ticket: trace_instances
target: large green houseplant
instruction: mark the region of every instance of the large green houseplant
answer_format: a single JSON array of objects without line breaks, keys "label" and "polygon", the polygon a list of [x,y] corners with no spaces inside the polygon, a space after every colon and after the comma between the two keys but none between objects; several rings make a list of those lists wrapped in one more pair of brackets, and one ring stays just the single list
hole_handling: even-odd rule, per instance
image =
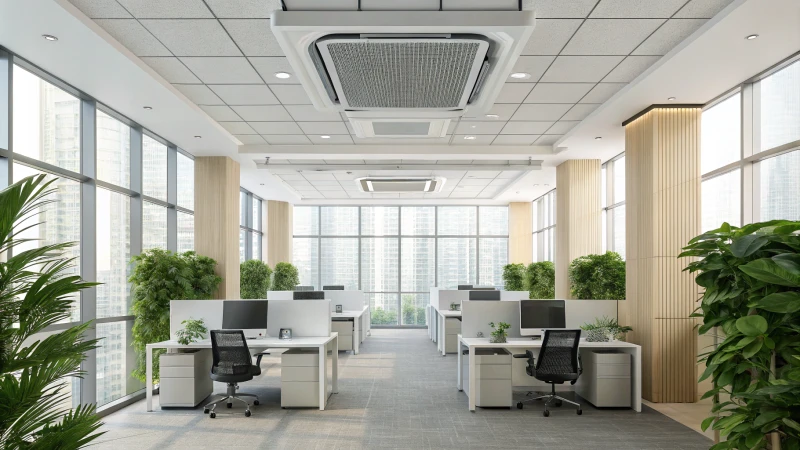
[{"label": "large green houseplant", "polygon": [[575,299],[596,299],[625,300],[626,269],[625,262],[617,253],[609,251],[603,254],[594,254],[578,257],[571,262],[568,271],[571,292]]},{"label": "large green houseplant", "polygon": [[521,291],[525,290],[525,265],[520,263],[512,263],[504,266],[502,276],[504,283],[504,289],[507,291]]},{"label": "large green houseplant", "polygon": [[525,275],[525,284],[529,293],[529,299],[551,299],[555,298],[555,268],[553,263],[549,261],[544,261],[540,262],[532,263],[526,268]]},{"label": "large green houseplant", "polygon": [[289,262],[280,262],[275,265],[272,287],[272,290],[277,291],[287,291],[294,290],[299,283],[299,276],[297,268]]},{"label": "large green houseplant", "polygon": [[241,263],[240,268],[240,299],[266,299],[271,282],[272,271],[268,265],[261,260],[253,259]]},{"label": "large green houseplant", "polygon": [[55,192],[43,174],[23,179],[0,192],[0,449],[74,449],[83,447],[103,433],[96,432],[101,424],[95,413],[95,405],[81,405],[71,410],[69,378],[84,375],[79,366],[89,351],[97,347],[98,340],[83,338],[91,325],[87,323],[48,333],[46,337],[40,333],[47,327],[70,319],[72,301],[79,291],[97,285],[80,280],[80,276],[68,275],[76,260],[63,257],[64,251],[77,243],[44,244],[31,250],[22,250],[21,245],[31,240],[19,237],[23,231],[35,226],[39,210],[48,204],[47,195]]},{"label": "large green houseplant", "polygon": [[702,396],[713,399],[712,415],[702,422],[703,430],[711,426],[725,439],[713,449],[800,449],[800,234],[800,222],[784,221],[770,221],[737,228],[725,223],[720,228],[703,234],[691,240],[680,256],[700,258],[689,263],[686,270],[697,274],[696,283],[704,289],[698,309],[694,316],[702,318],[701,334],[718,333],[723,341],[700,357],[706,368],[699,379],[712,378],[712,388]]},{"label": "large green houseplant", "polygon": [[[145,358],[147,344],[168,340],[170,336],[169,309],[171,300],[196,299],[210,299],[222,279],[214,273],[216,261],[211,258],[198,255],[194,252],[176,253],[161,249],[149,249],[132,258],[134,265],[133,272],[129,280],[133,285],[133,298],[132,309],[135,319],[132,330],[133,338],[133,345],[137,355],[137,366],[132,375],[141,381],[145,381],[146,373]],[[163,350],[155,350],[153,360],[153,379],[157,382],[159,375],[159,357]]]}]

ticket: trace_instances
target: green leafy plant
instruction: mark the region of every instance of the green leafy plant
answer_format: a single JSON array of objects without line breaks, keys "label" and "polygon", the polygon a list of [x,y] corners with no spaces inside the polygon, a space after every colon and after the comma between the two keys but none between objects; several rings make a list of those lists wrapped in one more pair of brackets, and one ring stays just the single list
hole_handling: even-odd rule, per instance
[{"label": "green leafy plant", "polygon": [[268,265],[261,260],[253,259],[241,263],[240,268],[240,299],[266,299],[271,282],[272,271]]},{"label": "green leafy plant", "polygon": [[716,334],[723,341],[699,358],[706,365],[699,381],[712,377],[712,387],[702,398],[712,398],[712,416],[705,419],[701,425],[704,430],[711,426],[725,439],[711,448],[716,449],[774,449],[771,439],[776,437],[783,449],[800,449],[800,234],[800,222],[779,220],[748,225],[738,228],[725,223],[718,229],[704,233],[690,241],[679,257],[700,258],[688,264],[686,270],[697,274],[695,282],[704,289],[699,307],[692,316],[702,318],[699,334]]},{"label": "green leafy plant", "polygon": [[272,287],[272,290],[277,291],[287,291],[294,290],[299,283],[299,276],[297,268],[290,263],[284,262],[280,262],[275,265]]},{"label": "green leafy plant", "polygon": [[586,323],[579,328],[586,331],[599,330],[605,330],[616,339],[620,339],[624,338],[625,334],[633,330],[631,326],[623,326],[619,325],[618,320],[614,318],[610,318],[606,316],[601,316],[603,317],[596,318],[594,323]]},{"label": "green leafy plant", "polygon": [[424,307],[415,305],[415,296],[412,294],[402,294],[401,305],[403,317],[403,325],[425,325],[425,312]]},{"label": "green leafy plant", "polygon": [[381,308],[377,308],[371,311],[371,324],[376,325],[397,325],[397,312],[385,310]]},{"label": "green leafy plant", "polygon": [[[198,255],[194,252],[176,253],[161,249],[150,249],[132,258],[134,265],[133,272],[129,280],[133,285],[133,298],[132,309],[135,319],[132,331],[134,349],[137,355],[137,366],[131,374],[144,383],[146,375],[145,357],[147,344],[170,339],[169,320],[169,306],[171,300],[194,299],[210,299],[222,279],[214,273],[216,261],[211,258]],[[159,376],[159,355],[165,351],[158,349],[153,352],[153,378],[156,383]]]},{"label": "green leafy plant", "polygon": [[496,326],[494,322],[490,322],[489,325],[494,329],[491,333],[492,337],[489,342],[496,343],[505,343],[507,340],[507,335],[506,330],[510,328],[510,324],[503,322],[499,322]]},{"label": "green leafy plant", "polygon": [[577,258],[571,262],[568,272],[571,293],[577,299],[598,299],[625,300],[626,266],[620,255],[614,252],[607,252],[603,254],[588,255]]},{"label": "green leafy plant", "polygon": [[79,276],[70,275],[76,259],[64,258],[64,251],[77,245],[73,242],[47,245],[24,251],[21,245],[36,240],[20,238],[21,233],[37,225],[36,220],[39,211],[52,201],[46,198],[55,191],[43,174],[23,179],[0,192],[0,449],[75,449],[84,447],[103,433],[97,431],[101,425],[93,405],[80,405],[71,410],[69,378],[83,376],[80,366],[88,351],[97,348],[98,339],[84,339],[91,323],[86,323],[50,333],[45,337],[40,333],[47,327],[70,319],[72,302],[79,291],[98,285],[82,281]]},{"label": "green leafy plant", "polygon": [[504,266],[502,276],[504,283],[504,289],[507,291],[521,291],[525,290],[525,265],[520,263],[512,263]]},{"label": "green leafy plant", "polygon": [[555,298],[555,268],[553,263],[549,261],[544,261],[530,264],[526,269],[525,276],[525,283],[529,292],[529,299],[551,299]]},{"label": "green leafy plant", "polygon": [[195,342],[206,337],[208,332],[203,319],[194,319],[190,318],[181,322],[184,328],[176,332],[177,340],[181,345],[188,345],[193,342]]}]

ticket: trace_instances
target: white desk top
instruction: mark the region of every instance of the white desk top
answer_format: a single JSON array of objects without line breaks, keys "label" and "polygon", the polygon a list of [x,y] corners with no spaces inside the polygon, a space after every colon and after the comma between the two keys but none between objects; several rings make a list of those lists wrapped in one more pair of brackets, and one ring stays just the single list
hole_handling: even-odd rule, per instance
[{"label": "white desk top", "polygon": [[368,310],[369,306],[365,306],[361,311],[357,311],[345,310],[341,313],[337,313],[333,312],[331,314],[331,318],[359,318]]},{"label": "white desk top", "polygon": [[[330,336],[310,337],[294,337],[290,340],[283,340],[276,337],[267,337],[255,339],[247,339],[247,345],[252,348],[269,347],[297,348],[308,347],[315,347],[324,345],[331,341],[338,336],[338,332],[332,332]],[[147,344],[147,348],[162,348],[166,349],[185,348],[211,348],[211,341],[208,339],[183,345],[174,340],[170,340],[156,343]]]},{"label": "white desk top", "polygon": [[461,317],[462,313],[462,310],[454,311],[448,309],[443,309],[436,307],[434,307],[438,313],[445,317]]},{"label": "white desk top", "polygon": [[[532,348],[541,347],[543,340],[534,340],[530,338],[508,338],[506,343],[490,343],[488,338],[465,338],[458,334],[459,340],[465,345],[469,347],[495,347],[520,348]],[[581,339],[578,347],[587,348],[635,348],[639,347],[638,345],[622,341],[604,342],[589,342]]]}]

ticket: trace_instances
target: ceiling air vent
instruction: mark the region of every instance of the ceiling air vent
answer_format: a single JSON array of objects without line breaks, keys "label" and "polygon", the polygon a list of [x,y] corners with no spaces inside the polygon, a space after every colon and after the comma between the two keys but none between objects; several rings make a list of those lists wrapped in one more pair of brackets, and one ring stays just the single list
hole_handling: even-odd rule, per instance
[{"label": "ceiling air vent", "polygon": [[375,193],[430,193],[440,191],[446,179],[437,177],[414,178],[368,177],[366,178],[360,178],[355,180],[362,192]]}]

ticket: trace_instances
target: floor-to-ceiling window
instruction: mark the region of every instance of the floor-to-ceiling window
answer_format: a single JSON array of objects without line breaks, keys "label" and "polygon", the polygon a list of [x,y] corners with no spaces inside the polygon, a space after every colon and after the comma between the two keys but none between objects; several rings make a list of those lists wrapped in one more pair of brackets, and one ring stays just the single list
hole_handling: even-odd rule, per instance
[{"label": "floor-to-ceiling window", "polygon": [[625,260],[625,158],[624,153],[611,159],[602,166],[601,196],[602,200],[602,228],[603,234],[602,239],[603,251],[612,251],[617,253]]},{"label": "floor-to-ceiling window", "polygon": [[262,199],[243,189],[240,189],[240,221],[239,250],[240,262],[252,259],[263,259],[262,250],[263,232],[262,213],[263,203]]},{"label": "floor-to-ceiling window", "polygon": [[[29,220],[30,227],[19,237],[35,239],[15,249],[71,241],[79,243],[68,250],[66,256],[77,258],[71,271],[87,280],[102,283],[75,296],[71,324],[95,321],[92,333],[101,339],[99,348],[89,354],[82,368],[86,373],[83,378],[72,378],[67,403],[97,403],[101,411],[120,399],[143,391],[143,385],[129,375],[136,361],[131,345],[131,288],[127,280],[130,273],[130,259],[144,249],[158,247],[176,251],[193,249],[193,222],[194,162],[192,157],[165,140],[88,96],[0,48],[0,65],[11,68],[11,76],[0,90],[11,95],[0,95],[0,109],[11,111],[9,120],[0,122],[0,135],[13,136],[9,143],[0,141],[0,189],[27,176],[43,173],[55,181],[50,203],[40,208]],[[11,107],[2,101],[7,97]]]},{"label": "floor-to-ceiling window", "polygon": [[777,219],[800,220],[800,115],[800,62],[795,58],[780,64],[707,105],[703,111],[701,125],[701,169],[703,176],[701,188],[701,219],[703,232],[717,228],[724,222],[737,226],[749,223]]},{"label": "floor-to-ceiling window", "polygon": [[344,285],[346,289],[362,289],[371,301],[373,325],[425,326],[424,306],[429,302],[429,291],[432,286],[451,289],[463,284],[502,287],[502,267],[508,262],[508,207],[502,206],[294,206],[294,227],[293,260],[299,271],[301,284],[314,286],[319,289],[326,285]]},{"label": "floor-to-ceiling window", "polygon": [[556,196],[555,189],[533,201],[533,205],[532,209],[533,217],[532,223],[534,228],[533,237],[533,258],[534,262],[548,261],[554,262],[555,256]]}]

